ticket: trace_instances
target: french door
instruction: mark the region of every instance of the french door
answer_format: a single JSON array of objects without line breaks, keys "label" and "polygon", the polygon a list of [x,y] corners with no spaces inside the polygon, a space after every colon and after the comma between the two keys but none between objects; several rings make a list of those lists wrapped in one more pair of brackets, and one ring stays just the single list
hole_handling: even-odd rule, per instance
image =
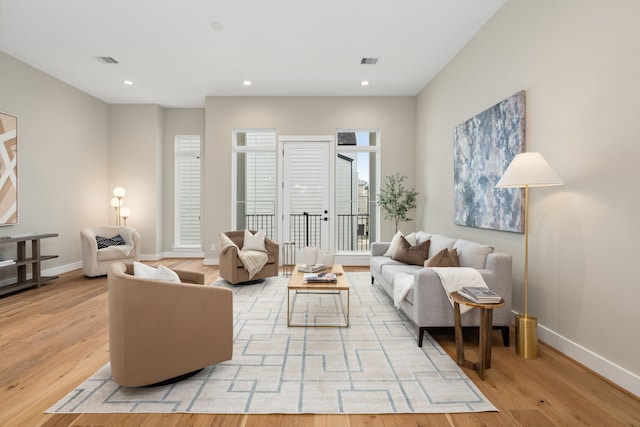
[{"label": "french door", "polygon": [[283,136],[278,139],[282,154],[281,171],[282,183],[280,187],[282,204],[281,211],[282,215],[281,242],[295,242],[297,252],[297,260],[302,258],[301,250],[306,246],[314,246],[325,252],[333,250],[334,223],[333,218],[334,164],[332,160],[334,156],[334,138],[330,136],[315,137],[311,136]]}]

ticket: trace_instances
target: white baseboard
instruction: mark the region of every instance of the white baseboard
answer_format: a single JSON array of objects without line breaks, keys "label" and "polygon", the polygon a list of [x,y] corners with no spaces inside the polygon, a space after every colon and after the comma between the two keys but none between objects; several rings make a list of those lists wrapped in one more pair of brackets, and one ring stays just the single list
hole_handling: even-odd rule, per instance
[{"label": "white baseboard", "polygon": [[55,267],[41,270],[41,274],[44,276],[58,276],[65,273],[82,268],[82,262],[78,261],[73,263]]},{"label": "white baseboard", "polygon": [[216,266],[219,265],[219,259],[217,258],[205,258],[203,261],[203,265],[212,265]]},{"label": "white baseboard", "polygon": [[640,397],[640,376],[623,368],[588,349],[562,336],[548,328],[539,324],[537,332],[539,340],[552,347],[567,356],[595,372],[636,396]]}]

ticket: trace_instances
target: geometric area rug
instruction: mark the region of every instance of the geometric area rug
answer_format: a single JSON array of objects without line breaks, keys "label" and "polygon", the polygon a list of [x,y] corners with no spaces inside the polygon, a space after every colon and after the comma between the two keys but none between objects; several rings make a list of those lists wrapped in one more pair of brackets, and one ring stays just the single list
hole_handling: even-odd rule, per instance
[{"label": "geometric area rug", "polygon": [[[134,413],[303,414],[448,413],[498,411],[433,338],[426,335],[422,348],[417,346],[417,330],[410,321],[393,307],[393,303],[377,285],[371,285],[369,272],[346,272],[350,285],[350,326],[346,328],[287,328],[287,278],[276,277],[259,284],[232,286],[221,280],[211,285],[230,287],[234,292],[234,350],[232,360],[208,367],[196,375],[174,384],[156,387],[131,388],[119,386],[112,380],[109,363],[50,408],[47,413]],[[293,323],[325,322],[331,317],[341,320],[341,301],[335,294],[297,294]]]}]

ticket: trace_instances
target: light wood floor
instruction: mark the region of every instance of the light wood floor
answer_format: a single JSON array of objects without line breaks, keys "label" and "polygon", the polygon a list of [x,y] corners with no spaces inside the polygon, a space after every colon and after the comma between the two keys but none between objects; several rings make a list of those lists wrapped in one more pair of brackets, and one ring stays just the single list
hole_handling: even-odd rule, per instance
[{"label": "light wood floor", "polygon": [[[492,363],[485,382],[480,380],[474,371],[464,370],[500,412],[471,414],[363,415],[258,415],[110,414],[55,415],[43,414],[46,409],[108,362],[108,321],[106,278],[88,279],[79,270],[65,274],[47,286],[0,298],[0,426],[183,426],[314,426],[480,426],[640,426],[640,401],[542,344],[539,359],[524,360],[515,355],[513,345],[507,349],[501,345],[500,333],[495,332]],[[166,259],[161,263],[174,268],[205,271],[208,284],[218,278],[218,268],[202,266],[201,260]],[[451,356],[455,358],[455,345],[452,333],[435,334],[436,339]],[[470,358],[475,358],[476,337],[471,333],[465,339],[465,350]],[[353,267],[347,271],[368,271],[368,268]]]}]

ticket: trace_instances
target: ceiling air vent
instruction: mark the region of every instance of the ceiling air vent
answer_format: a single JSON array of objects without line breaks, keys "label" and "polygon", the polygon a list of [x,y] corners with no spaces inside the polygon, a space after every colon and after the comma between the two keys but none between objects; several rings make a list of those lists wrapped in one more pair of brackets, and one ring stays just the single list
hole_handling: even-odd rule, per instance
[{"label": "ceiling air vent", "polygon": [[378,63],[379,59],[380,58],[374,57],[362,57],[360,63],[362,65],[375,65]]},{"label": "ceiling air vent", "polygon": [[113,58],[114,57],[104,56],[100,56],[95,58],[101,63],[108,64],[118,64],[118,61]]}]

